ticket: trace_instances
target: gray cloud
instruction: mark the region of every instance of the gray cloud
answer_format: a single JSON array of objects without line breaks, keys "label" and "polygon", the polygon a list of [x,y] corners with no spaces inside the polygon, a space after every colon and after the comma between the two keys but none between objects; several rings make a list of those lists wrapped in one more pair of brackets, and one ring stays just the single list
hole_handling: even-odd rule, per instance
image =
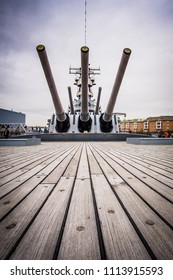
[{"label": "gray cloud", "polygon": [[[172,30],[173,24],[173,2],[166,0],[152,1],[147,0],[143,1],[135,0],[130,1],[124,0],[120,1],[112,0],[105,1],[100,0],[93,1],[87,0],[87,44],[90,49],[90,62],[93,67],[101,66],[101,75],[96,78],[97,85],[93,90],[96,96],[98,87],[103,86],[101,104],[104,109],[111,91],[124,46],[132,48],[132,53],[119,94],[115,108],[115,111],[127,113],[127,117],[144,117],[163,114],[173,114],[172,97],[173,81],[172,76],[173,54]],[[68,104],[67,86],[72,85],[73,94],[75,98],[75,86],[73,86],[73,77],[67,73],[70,65],[77,67],[80,66],[80,48],[84,43],[84,1],[76,0],[72,1],[68,0],[57,1],[53,0],[6,0],[0,1],[0,49],[0,107],[23,112],[27,114],[27,120],[29,124],[40,122],[44,125],[54,110],[51,98],[35,48],[37,44],[41,43],[45,44],[57,87],[65,110]]]}]

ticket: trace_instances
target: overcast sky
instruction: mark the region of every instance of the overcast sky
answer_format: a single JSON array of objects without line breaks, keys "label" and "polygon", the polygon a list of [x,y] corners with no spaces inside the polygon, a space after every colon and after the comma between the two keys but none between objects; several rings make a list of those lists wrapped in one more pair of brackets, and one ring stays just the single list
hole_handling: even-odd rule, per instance
[{"label": "overcast sky", "polygon": [[[143,118],[151,116],[168,115],[173,115],[173,0],[87,0],[87,30],[86,43],[89,48],[89,58],[91,67],[101,67],[101,75],[96,77],[96,84],[93,88],[94,95],[97,99],[98,87],[102,87],[101,103],[103,112],[111,92],[123,50],[126,47],[132,48],[132,52],[119,93],[114,112],[125,112],[128,118]],[[75,97],[76,88],[73,84],[74,76],[68,74],[69,66],[80,67],[80,47],[85,44],[85,0],[0,0],[0,108],[26,113],[28,125],[45,125],[48,119],[54,111],[53,104],[35,47],[39,44],[45,44],[57,88],[65,111],[69,103],[67,87],[72,86],[73,97]]]}]

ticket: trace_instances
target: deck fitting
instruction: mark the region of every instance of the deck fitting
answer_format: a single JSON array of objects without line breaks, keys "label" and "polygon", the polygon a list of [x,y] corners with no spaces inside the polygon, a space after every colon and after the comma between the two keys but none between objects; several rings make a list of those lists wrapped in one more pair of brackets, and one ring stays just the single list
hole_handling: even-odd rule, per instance
[{"label": "deck fitting", "polygon": [[9,225],[5,228],[7,229],[11,229],[15,227],[16,225],[16,223],[13,223]]},{"label": "deck fitting", "polygon": [[75,229],[78,231],[83,231],[85,228],[86,227],[80,226],[79,226]]},{"label": "deck fitting", "polygon": [[154,222],[152,220],[148,219],[147,218],[146,223],[150,225],[154,225]]},{"label": "deck fitting", "polygon": [[115,213],[115,211],[113,210],[108,210],[108,213],[111,214]]},{"label": "deck fitting", "polygon": [[10,204],[10,201],[5,201],[3,204],[5,205]]}]

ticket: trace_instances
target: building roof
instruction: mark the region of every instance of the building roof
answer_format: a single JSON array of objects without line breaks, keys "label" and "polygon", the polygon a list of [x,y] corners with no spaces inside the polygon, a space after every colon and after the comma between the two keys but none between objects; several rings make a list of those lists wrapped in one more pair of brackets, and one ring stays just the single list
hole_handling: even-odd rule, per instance
[{"label": "building roof", "polygon": [[127,122],[125,123],[129,122],[130,123],[139,122],[154,121],[152,122],[157,121],[173,121],[173,116],[157,116],[155,117],[150,117],[143,119],[137,118],[139,119],[132,119],[121,121],[121,123]]},{"label": "building roof", "polygon": [[155,117],[151,117],[147,118],[147,121],[156,121],[163,120],[168,121],[173,120],[173,116],[157,116]]},{"label": "building roof", "polygon": [[0,108],[0,123],[3,124],[3,123],[8,124],[20,123],[25,124],[26,120],[26,115],[20,112],[17,112],[4,109]]}]

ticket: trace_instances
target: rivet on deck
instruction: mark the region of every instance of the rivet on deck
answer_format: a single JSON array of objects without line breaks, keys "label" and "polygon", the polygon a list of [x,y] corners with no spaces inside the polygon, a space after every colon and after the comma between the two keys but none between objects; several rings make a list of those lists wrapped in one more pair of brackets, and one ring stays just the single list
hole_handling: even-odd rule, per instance
[{"label": "rivet on deck", "polygon": [[115,213],[115,211],[113,210],[108,210],[108,213],[111,214]]},{"label": "rivet on deck", "polygon": [[154,222],[152,220],[148,219],[147,218],[146,223],[149,225],[154,225]]},{"label": "rivet on deck", "polygon": [[118,186],[126,185],[126,182],[121,182]]},{"label": "rivet on deck", "polygon": [[3,204],[5,205],[10,204],[10,201],[5,201]]},{"label": "rivet on deck", "polygon": [[75,229],[78,231],[83,231],[85,228],[83,226],[79,226]]},{"label": "rivet on deck", "polygon": [[15,227],[16,225],[16,223],[13,223],[9,225],[5,228],[7,229],[11,229]]}]

